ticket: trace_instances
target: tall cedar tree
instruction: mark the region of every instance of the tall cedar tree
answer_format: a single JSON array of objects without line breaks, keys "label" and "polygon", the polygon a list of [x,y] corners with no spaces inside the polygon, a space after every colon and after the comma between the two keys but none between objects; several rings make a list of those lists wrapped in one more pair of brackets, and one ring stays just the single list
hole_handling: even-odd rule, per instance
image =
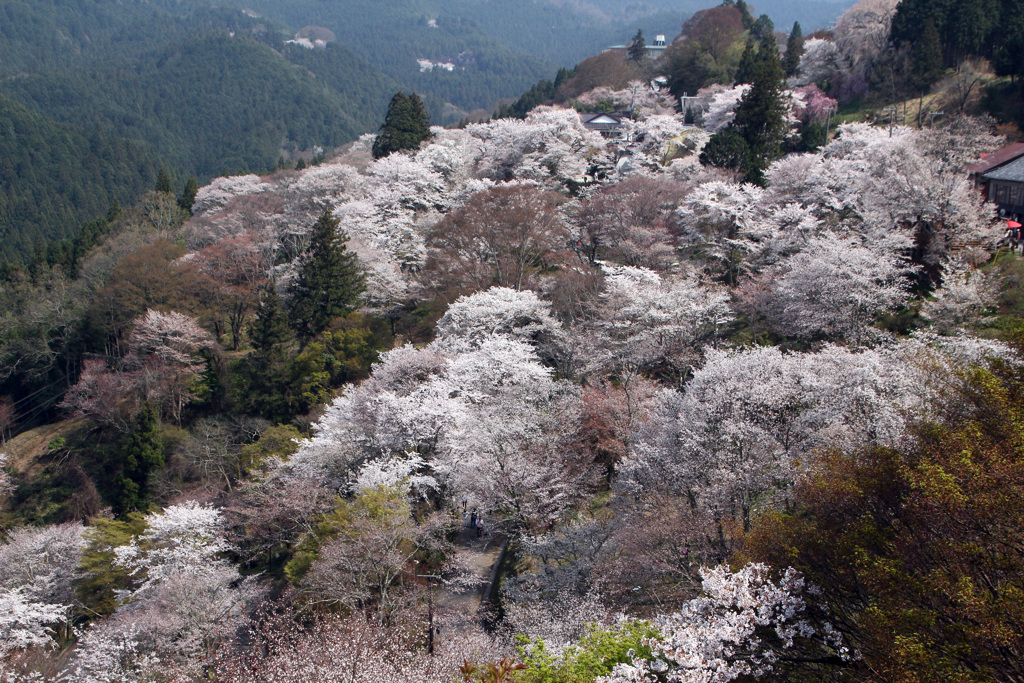
[{"label": "tall cedar tree", "polygon": [[173,186],[169,176],[164,168],[160,167],[154,189],[158,192],[170,194],[174,194]]},{"label": "tall cedar tree", "polygon": [[915,84],[919,90],[925,91],[942,76],[943,72],[942,46],[939,34],[933,19],[929,17],[925,22],[918,40],[913,44],[911,52],[913,75]]},{"label": "tall cedar tree", "polygon": [[634,62],[642,62],[647,56],[646,42],[643,34],[642,29],[638,29],[628,48],[628,59]]},{"label": "tall cedar tree", "polygon": [[254,350],[239,368],[239,376],[242,386],[238,399],[246,412],[273,419],[290,417],[287,408],[288,379],[287,375],[288,345],[294,338],[280,300],[273,285],[269,285],[262,294],[256,317],[248,330]]},{"label": "tall cedar tree", "polygon": [[292,334],[288,324],[288,320],[282,308],[280,299],[273,284],[269,284],[262,293],[261,300],[256,313],[256,317],[249,329],[250,338],[256,355],[271,360],[282,360],[286,354],[285,347],[292,338]]},{"label": "tall cedar tree", "polygon": [[181,208],[191,214],[194,203],[199,189],[197,180],[193,175],[188,179],[178,200],[178,203]]},{"label": "tall cedar tree", "polygon": [[755,22],[755,21],[750,11],[749,7],[744,0],[737,0],[735,7],[741,12],[741,18],[744,29],[748,30],[752,28]]},{"label": "tall cedar tree", "polygon": [[735,77],[735,85],[752,83],[754,79],[759,55],[755,43],[752,39],[748,39],[738,65]]},{"label": "tall cedar tree", "polygon": [[417,149],[422,142],[430,138],[430,123],[422,102],[416,93],[408,96],[401,92],[397,92],[390,101],[384,121],[372,147],[373,158],[379,159],[399,150]]},{"label": "tall cedar tree", "polygon": [[761,14],[750,28],[750,35],[760,41],[762,44],[770,41],[774,44],[774,24],[770,17],[766,14]]},{"label": "tall cedar tree", "polygon": [[114,506],[115,511],[120,518],[134,510],[140,509],[145,500],[147,483],[150,473],[164,465],[164,452],[157,411],[152,405],[146,404],[138,416],[133,430],[127,436],[122,453],[122,472],[117,476],[116,485],[118,490]]},{"label": "tall cedar tree", "polygon": [[746,142],[749,150],[748,162],[744,171],[744,181],[764,186],[764,172],[770,163],[781,156],[781,144],[786,134],[785,107],[783,96],[784,74],[774,39],[769,39],[761,42],[757,55],[751,87],[739,104],[732,124],[740,133]]},{"label": "tall cedar tree", "polygon": [[787,76],[792,76],[796,74],[803,51],[803,41],[802,30],[799,22],[795,22],[793,26],[787,42],[786,51],[782,61],[783,68]]},{"label": "tall cedar tree", "polygon": [[291,301],[290,321],[303,345],[326,328],[333,319],[349,314],[357,307],[361,293],[365,290],[364,276],[359,266],[356,255],[346,250],[347,236],[338,232],[339,220],[333,217],[331,210],[326,208],[313,227],[310,246],[302,261],[297,277],[290,287]]}]

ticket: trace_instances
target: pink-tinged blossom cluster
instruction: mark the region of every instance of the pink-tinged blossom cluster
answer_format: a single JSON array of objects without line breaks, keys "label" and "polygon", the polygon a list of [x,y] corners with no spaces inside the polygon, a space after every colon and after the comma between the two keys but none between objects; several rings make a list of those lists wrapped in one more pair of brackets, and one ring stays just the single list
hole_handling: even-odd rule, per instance
[{"label": "pink-tinged blossom cluster", "polygon": [[147,401],[157,404],[176,421],[180,421],[182,410],[194,397],[194,385],[205,364],[202,354],[215,348],[213,338],[194,318],[175,312],[165,313],[150,309],[136,320],[128,342],[129,352],[124,357],[107,362],[97,359],[86,359],[78,381],[67,393],[61,405],[78,417],[86,417],[121,431],[128,431],[135,417]]}]

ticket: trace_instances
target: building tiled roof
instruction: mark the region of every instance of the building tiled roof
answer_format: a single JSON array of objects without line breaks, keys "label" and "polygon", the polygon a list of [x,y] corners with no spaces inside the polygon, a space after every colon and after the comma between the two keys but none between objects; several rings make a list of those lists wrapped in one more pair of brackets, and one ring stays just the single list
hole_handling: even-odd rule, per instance
[{"label": "building tiled roof", "polygon": [[622,121],[625,117],[619,114],[599,113],[582,114],[581,119],[584,126],[589,129],[598,131],[607,130],[616,130],[623,127]]},{"label": "building tiled roof", "polygon": [[1024,155],[993,170],[983,174],[984,179],[996,180],[1024,182]]},{"label": "building tiled roof", "polygon": [[989,171],[1015,160],[1019,157],[1024,156],[1024,143],[1018,142],[1007,146],[993,153],[986,155],[979,163],[966,166],[967,173],[985,174]]}]

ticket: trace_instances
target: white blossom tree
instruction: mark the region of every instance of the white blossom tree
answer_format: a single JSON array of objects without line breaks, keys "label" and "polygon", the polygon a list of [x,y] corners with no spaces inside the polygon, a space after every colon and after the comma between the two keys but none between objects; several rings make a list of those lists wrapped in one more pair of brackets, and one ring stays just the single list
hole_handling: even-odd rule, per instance
[{"label": "white blossom tree", "polygon": [[852,240],[841,238],[833,233],[824,233],[809,240],[804,250],[765,272],[751,287],[750,297],[753,309],[765,317],[771,327],[783,334],[803,338],[823,336],[858,344],[870,336],[869,327],[879,313],[891,310],[905,302],[909,297],[906,267],[893,258],[880,255]]},{"label": "white blossom tree", "polygon": [[837,444],[857,446],[869,443],[895,443],[904,433],[904,410],[920,406],[910,389],[911,379],[890,356],[874,351],[855,353],[840,347],[828,347],[818,354],[784,353],[772,346],[730,353],[708,350],[704,366],[697,371],[682,392],[664,391],[652,417],[638,430],[632,454],[620,464],[616,490],[633,497],[642,497],[649,491],[665,490],[686,497],[694,509],[710,509],[719,520],[730,516],[748,526],[752,510],[781,500],[804,467],[808,467],[815,450]]},{"label": "white blossom tree", "polygon": [[[107,648],[111,634],[105,629],[127,629],[133,624],[137,627],[136,638],[142,645],[142,656],[153,652],[174,658],[192,661],[212,653],[220,641],[229,637],[245,622],[250,604],[261,594],[253,578],[243,580],[224,555],[232,549],[224,538],[220,511],[193,501],[146,515],[146,531],[125,545],[114,548],[114,563],[127,569],[133,586],[120,593],[124,603],[106,623],[97,626],[96,647]],[[86,649],[81,657],[91,657]]]},{"label": "white blossom tree", "polygon": [[605,268],[605,290],[602,296],[600,317],[591,326],[597,348],[591,359],[591,372],[601,369],[615,373],[623,385],[640,372],[661,373],[679,382],[704,345],[715,345],[720,328],[733,318],[727,291],[704,282],[696,274],[688,273],[677,276],[663,276],[648,269],[619,266]]},{"label": "white blossom tree", "polygon": [[777,671],[778,661],[788,656],[809,661],[847,661],[856,657],[836,629],[816,613],[813,588],[792,568],[786,569],[777,580],[772,578],[770,568],[763,564],[749,564],[734,573],[726,565],[702,569],[703,595],[686,602],[678,612],[662,616],[656,622],[662,637],[646,642],[652,653],[651,659],[641,659],[634,655],[630,663],[617,665],[610,675],[598,679],[600,683],[656,683],[663,680],[672,683],[723,683],[743,677],[762,677]]},{"label": "white blossom tree", "polygon": [[541,300],[532,290],[520,291],[503,287],[494,287],[484,291],[461,297],[451,305],[437,324],[437,347],[449,352],[476,349],[484,340],[500,335],[532,344],[542,358],[554,358],[561,355],[561,348],[567,341],[561,326],[551,313],[551,304]]}]

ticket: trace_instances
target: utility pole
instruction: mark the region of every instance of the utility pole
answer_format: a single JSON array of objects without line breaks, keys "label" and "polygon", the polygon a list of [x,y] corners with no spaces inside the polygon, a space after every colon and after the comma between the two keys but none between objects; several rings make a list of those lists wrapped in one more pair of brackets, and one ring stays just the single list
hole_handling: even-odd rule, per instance
[{"label": "utility pole", "polygon": [[415,575],[419,578],[423,578],[427,580],[428,594],[428,654],[434,657],[434,636],[433,617],[432,594],[432,581],[441,579],[440,575]]}]

